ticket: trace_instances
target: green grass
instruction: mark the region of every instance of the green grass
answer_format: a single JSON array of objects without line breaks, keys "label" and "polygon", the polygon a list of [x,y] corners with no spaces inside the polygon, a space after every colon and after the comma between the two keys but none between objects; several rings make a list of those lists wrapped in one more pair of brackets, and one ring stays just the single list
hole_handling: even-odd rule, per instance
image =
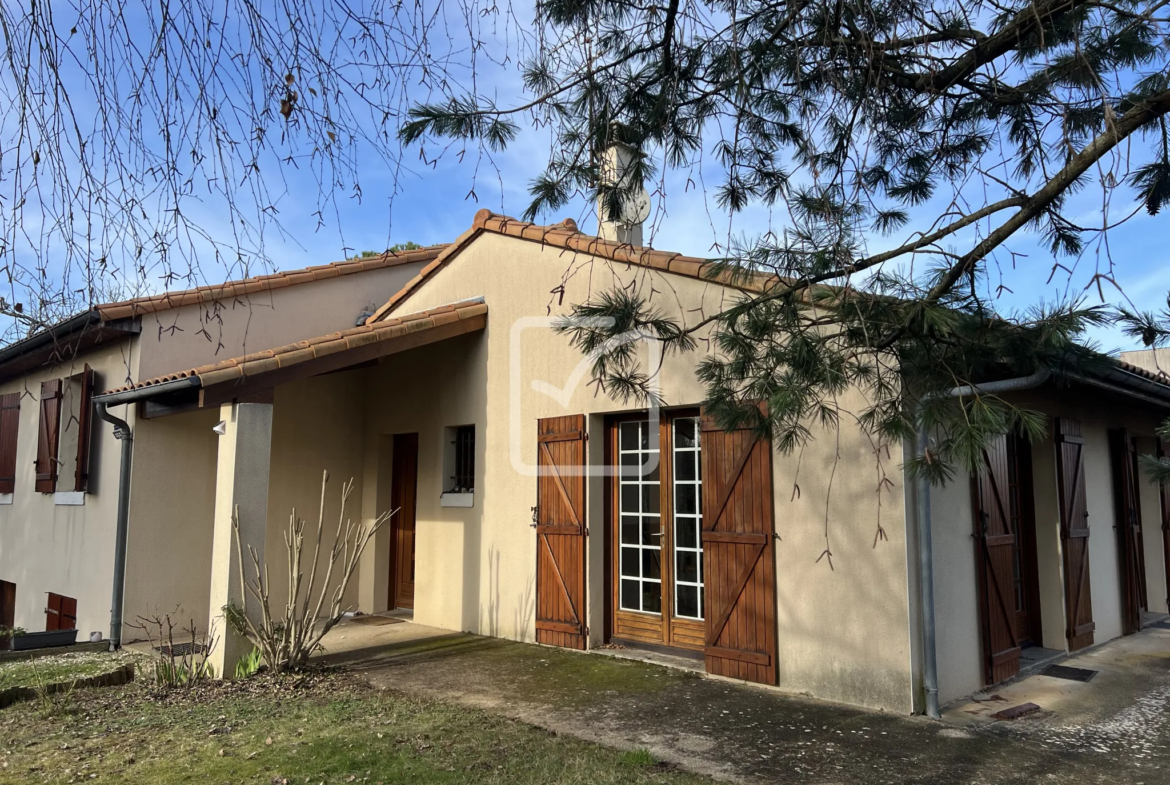
[{"label": "green grass", "polygon": [[133,655],[123,653],[91,652],[66,653],[10,662],[0,661],[0,690],[18,686],[36,688],[49,684],[68,681],[109,672],[132,660]]},{"label": "green grass", "polygon": [[72,693],[68,702],[47,708],[25,703],[0,712],[0,783],[64,782],[239,783],[465,783],[601,785],[654,783],[695,784],[711,781],[655,763],[647,751],[623,752],[559,735],[481,711],[375,691],[343,674],[299,678],[261,676],[243,683],[213,685],[194,691],[159,692],[144,684]]}]

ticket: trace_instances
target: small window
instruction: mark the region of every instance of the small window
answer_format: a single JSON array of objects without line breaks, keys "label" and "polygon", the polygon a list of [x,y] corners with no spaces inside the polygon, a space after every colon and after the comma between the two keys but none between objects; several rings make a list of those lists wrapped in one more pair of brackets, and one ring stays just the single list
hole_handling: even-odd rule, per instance
[{"label": "small window", "polygon": [[460,493],[468,493],[474,491],[474,452],[475,430],[473,425],[456,427],[454,443],[454,470],[452,491]]},{"label": "small window", "polygon": [[443,491],[441,497],[441,506],[473,506],[473,498],[475,482],[475,425],[465,425],[445,428],[445,435]]}]

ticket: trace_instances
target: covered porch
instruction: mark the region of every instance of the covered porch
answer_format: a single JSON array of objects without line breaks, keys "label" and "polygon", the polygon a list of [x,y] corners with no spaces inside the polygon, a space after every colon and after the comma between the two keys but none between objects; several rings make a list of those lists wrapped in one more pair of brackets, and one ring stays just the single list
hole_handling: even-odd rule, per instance
[{"label": "covered porch", "polygon": [[1046,416],[1047,436],[1032,442],[1018,432],[1006,434],[984,452],[984,470],[974,477],[958,478],[935,493],[932,517],[940,700],[947,703],[1043,667],[1048,662],[1136,632],[1168,611],[1167,506],[1164,490],[1147,478],[1138,457],[1160,453],[1154,429],[1170,414],[1170,388],[1133,369],[1120,366],[1107,369],[1105,377],[1055,378],[1036,388],[1004,396],[1012,403]]},{"label": "covered porch", "polygon": [[[225,629],[222,607],[240,603],[240,554],[232,534],[233,511],[238,512],[245,575],[254,576],[248,547],[261,554],[270,574],[274,609],[286,603],[288,555],[284,535],[291,514],[307,520],[306,536],[315,538],[323,473],[329,473],[324,510],[323,567],[337,527],[343,483],[355,483],[344,516],[370,524],[386,510],[400,510],[371,542],[346,593],[346,605],[369,614],[415,604],[413,577],[428,568],[428,555],[437,547],[452,549],[474,535],[481,503],[474,507],[474,480],[463,479],[458,507],[444,508],[442,495],[456,489],[444,476],[453,460],[451,432],[469,424],[473,430],[460,465],[475,460],[474,426],[484,422],[475,402],[482,400],[481,343],[487,324],[487,305],[475,298],[144,382],[100,396],[109,405],[132,403],[138,406],[126,557],[124,641],[144,638],[141,619],[171,616],[178,628],[194,626],[201,637],[215,638],[212,660],[219,673],[229,673],[251,646]],[[459,591],[460,575],[434,575],[445,584],[445,592],[421,598],[420,617],[459,628],[464,607],[478,608],[478,598],[467,604]],[[420,549],[416,522],[422,517],[436,521]]]}]

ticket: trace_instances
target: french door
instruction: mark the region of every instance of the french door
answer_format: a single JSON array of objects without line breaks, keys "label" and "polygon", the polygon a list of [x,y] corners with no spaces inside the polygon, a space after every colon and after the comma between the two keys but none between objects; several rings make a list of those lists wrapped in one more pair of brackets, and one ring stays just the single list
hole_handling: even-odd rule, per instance
[{"label": "french door", "polygon": [[702,478],[699,411],[663,413],[656,423],[644,413],[612,419],[608,436],[610,464],[614,469],[608,501],[612,583],[611,638],[701,651],[704,646],[706,609],[701,532]]}]

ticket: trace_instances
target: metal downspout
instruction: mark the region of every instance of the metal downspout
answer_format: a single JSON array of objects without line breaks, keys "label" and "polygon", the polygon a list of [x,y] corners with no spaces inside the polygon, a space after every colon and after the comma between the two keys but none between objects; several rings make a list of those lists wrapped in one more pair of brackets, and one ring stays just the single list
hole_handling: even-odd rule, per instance
[{"label": "metal downspout", "polygon": [[[926,715],[933,719],[941,718],[939,705],[934,594],[933,554],[931,532],[931,484],[928,478],[920,477],[916,487],[917,492],[919,567],[923,644],[923,673],[926,696]],[[1045,368],[1028,376],[975,385],[964,385],[942,393],[938,397],[954,398],[978,394],[995,394],[1032,389],[1039,386],[1049,379],[1051,372]],[[925,427],[920,425],[918,440],[918,457],[924,457],[929,444],[929,435]]]},{"label": "metal downspout", "polygon": [[104,420],[114,425],[114,437],[121,441],[121,459],[119,477],[119,490],[116,525],[116,535],[110,629],[110,651],[120,648],[123,616],[128,523],[128,506],[129,502],[133,435],[127,422],[109,413],[107,409],[108,403],[98,401],[96,405],[98,415]]}]

